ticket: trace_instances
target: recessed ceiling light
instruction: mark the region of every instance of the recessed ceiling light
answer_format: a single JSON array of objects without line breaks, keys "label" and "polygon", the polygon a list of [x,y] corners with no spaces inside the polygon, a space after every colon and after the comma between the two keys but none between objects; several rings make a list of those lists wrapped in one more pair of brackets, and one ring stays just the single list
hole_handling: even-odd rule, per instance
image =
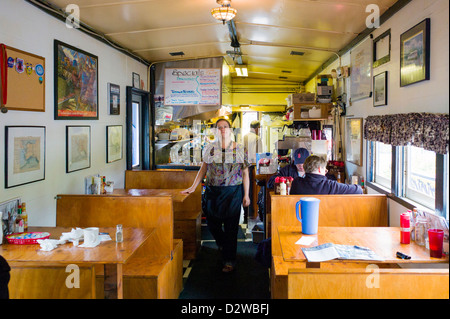
[{"label": "recessed ceiling light", "polygon": [[302,56],[306,53],[299,51],[292,51],[291,50],[290,55],[295,55]]},{"label": "recessed ceiling light", "polygon": [[169,54],[172,56],[181,56],[185,55],[184,52],[180,51],[178,52],[170,52]]}]

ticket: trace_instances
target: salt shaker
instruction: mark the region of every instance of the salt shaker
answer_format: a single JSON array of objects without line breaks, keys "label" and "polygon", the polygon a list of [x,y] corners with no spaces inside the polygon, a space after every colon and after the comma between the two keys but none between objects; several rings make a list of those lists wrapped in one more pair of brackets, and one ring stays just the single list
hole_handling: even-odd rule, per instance
[{"label": "salt shaker", "polygon": [[123,229],[121,224],[118,224],[116,227],[116,242],[123,242]]}]

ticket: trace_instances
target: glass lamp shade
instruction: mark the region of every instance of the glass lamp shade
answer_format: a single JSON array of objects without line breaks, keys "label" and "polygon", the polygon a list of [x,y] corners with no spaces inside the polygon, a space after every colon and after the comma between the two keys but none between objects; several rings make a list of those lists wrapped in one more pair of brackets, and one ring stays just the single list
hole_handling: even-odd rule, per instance
[{"label": "glass lamp shade", "polygon": [[226,6],[222,6],[224,7],[218,7],[211,10],[211,13],[212,15],[215,19],[223,21],[223,22],[228,21],[232,19],[236,16],[237,10],[233,8]]}]

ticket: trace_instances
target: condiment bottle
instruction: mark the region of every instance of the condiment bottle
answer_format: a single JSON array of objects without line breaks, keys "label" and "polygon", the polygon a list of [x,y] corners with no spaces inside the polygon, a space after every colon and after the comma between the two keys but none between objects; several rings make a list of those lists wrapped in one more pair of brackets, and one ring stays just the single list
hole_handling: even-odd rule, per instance
[{"label": "condiment bottle", "polygon": [[285,195],[287,194],[286,185],[285,179],[286,178],[282,177],[280,179],[280,195]]},{"label": "condiment bottle", "polygon": [[292,185],[293,178],[291,177],[287,177],[286,180],[286,192],[288,196],[290,193],[290,192]]},{"label": "condiment bottle", "polygon": [[20,233],[24,232],[24,223],[21,215],[22,215],[21,209],[21,205],[19,205],[18,208],[18,212],[17,216],[15,220],[15,231],[16,233]]},{"label": "condiment bottle", "polygon": [[400,216],[400,225],[401,229],[400,236],[400,240],[401,244],[410,244],[410,215],[407,211],[407,213],[402,213]]},{"label": "condiment bottle", "polygon": [[24,231],[27,231],[28,229],[28,216],[26,210],[26,203],[24,202],[22,202],[22,217],[24,224]]},{"label": "condiment bottle", "polygon": [[280,177],[276,177],[275,180],[274,187],[275,193],[276,195],[280,194],[280,187],[279,189],[280,181]]},{"label": "condiment bottle", "polygon": [[118,224],[116,227],[116,242],[123,242],[123,229],[121,224]]},{"label": "condiment bottle", "polygon": [[417,245],[421,246],[425,246],[426,242],[427,230],[427,220],[422,217],[418,216],[416,217],[415,228],[415,241]]}]

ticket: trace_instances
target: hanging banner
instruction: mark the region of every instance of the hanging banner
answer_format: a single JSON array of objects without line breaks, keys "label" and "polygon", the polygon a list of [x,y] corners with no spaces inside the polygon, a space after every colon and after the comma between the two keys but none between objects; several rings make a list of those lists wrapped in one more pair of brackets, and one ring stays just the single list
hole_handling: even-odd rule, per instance
[{"label": "hanging banner", "polygon": [[164,105],[221,105],[221,69],[217,68],[218,69],[183,68],[166,68],[165,71],[164,86]]}]

